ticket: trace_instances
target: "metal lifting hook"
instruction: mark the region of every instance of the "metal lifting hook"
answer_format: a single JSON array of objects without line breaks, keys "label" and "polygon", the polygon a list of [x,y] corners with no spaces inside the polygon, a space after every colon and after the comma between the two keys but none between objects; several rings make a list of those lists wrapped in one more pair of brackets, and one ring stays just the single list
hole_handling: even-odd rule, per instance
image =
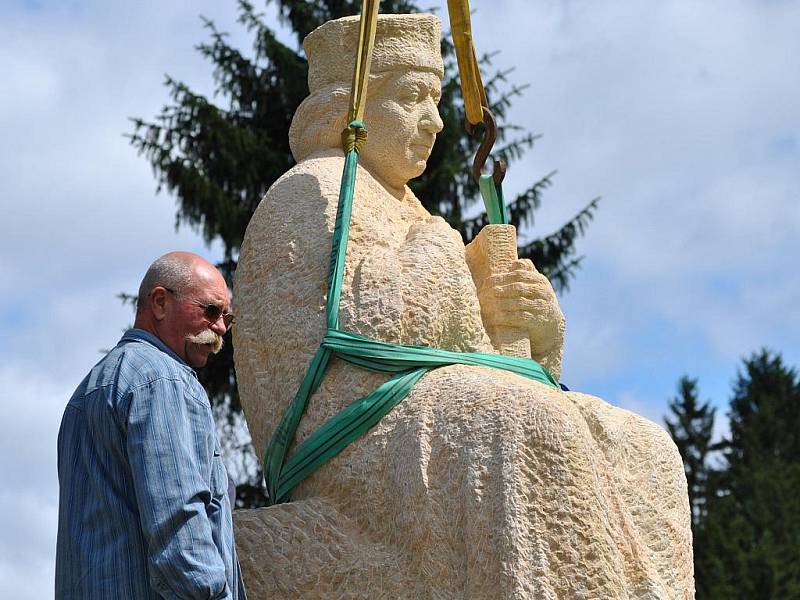
[{"label": "metal lifting hook", "polygon": [[[496,141],[497,133],[496,120],[491,110],[485,106],[482,106],[484,128],[485,126],[484,136],[478,148],[473,162],[472,171],[473,176],[477,183],[479,181],[484,167],[489,157],[491,151]],[[500,186],[505,176],[507,167],[506,163],[503,159],[493,160],[493,167],[492,178],[496,186]],[[472,126],[468,124],[468,132],[472,133]]]}]

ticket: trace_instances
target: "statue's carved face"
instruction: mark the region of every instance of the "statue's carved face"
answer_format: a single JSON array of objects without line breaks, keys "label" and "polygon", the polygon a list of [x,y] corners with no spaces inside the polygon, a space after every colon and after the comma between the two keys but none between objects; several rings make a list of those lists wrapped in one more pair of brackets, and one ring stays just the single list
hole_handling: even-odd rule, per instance
[{"label": "statue's carved face", "polygon": [[360,159],[371,172],[392,188],[401,188],[409,180],[423,174],[438,132],[444,128],[437,106],[441,96],[441,81],[435,73],[423,71],[407,71],[392,74],[369,99],[366,109],[365,119],[368,129],[368,140]]}]

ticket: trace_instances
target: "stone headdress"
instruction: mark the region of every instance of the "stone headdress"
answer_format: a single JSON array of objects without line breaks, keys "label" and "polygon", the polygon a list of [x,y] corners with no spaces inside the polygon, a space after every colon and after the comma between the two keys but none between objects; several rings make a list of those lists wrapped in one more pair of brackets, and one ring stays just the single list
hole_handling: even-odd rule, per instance
[{"label": "stone headdress", "polygon": [[[298,162],[317,150],[339,146],[340,133],[346,127],[347,107],[352,81],[359,29],[359,17],[346,17],[324,23],[305,38],[303,45],[309,64],[308,82],[310,94],[297,109],[290,128],[290,145],[293,155]],[[400,70],[430,71],[442,79],[444,70],[441,54],[441,24],[439,18],[430,14],[385,14],[378,17],[368,93],[373,94],[378,89],[372,83],[388,72]]]}]

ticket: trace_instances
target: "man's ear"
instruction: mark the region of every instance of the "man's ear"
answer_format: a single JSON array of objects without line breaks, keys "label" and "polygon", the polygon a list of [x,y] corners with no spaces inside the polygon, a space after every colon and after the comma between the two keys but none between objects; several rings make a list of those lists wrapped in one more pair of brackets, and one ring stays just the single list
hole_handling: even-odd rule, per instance
[{"label": "man's ear", "polygon": [[153,316],[156,321],[162,321],[166,316],[166,311],[167,293],[166,289],[160,286],[157,286],[151,291],[149,299],[148,299]]}]

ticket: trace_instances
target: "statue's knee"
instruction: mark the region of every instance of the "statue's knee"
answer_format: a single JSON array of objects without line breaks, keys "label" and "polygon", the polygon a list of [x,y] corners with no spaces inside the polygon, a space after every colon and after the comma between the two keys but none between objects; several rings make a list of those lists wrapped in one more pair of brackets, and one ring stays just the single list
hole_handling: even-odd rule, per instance
[{"label": "statue's knee", "polygon": [[513,400],[509,398],[509,404],[515,406],[518,425],[524,432],[527,443],[532,447],[549,447],[561,453],[566,453],[570,451],[585,452],[590,451],[586,425],[579,411],[561,392],[537,384],[520,389]]}]

